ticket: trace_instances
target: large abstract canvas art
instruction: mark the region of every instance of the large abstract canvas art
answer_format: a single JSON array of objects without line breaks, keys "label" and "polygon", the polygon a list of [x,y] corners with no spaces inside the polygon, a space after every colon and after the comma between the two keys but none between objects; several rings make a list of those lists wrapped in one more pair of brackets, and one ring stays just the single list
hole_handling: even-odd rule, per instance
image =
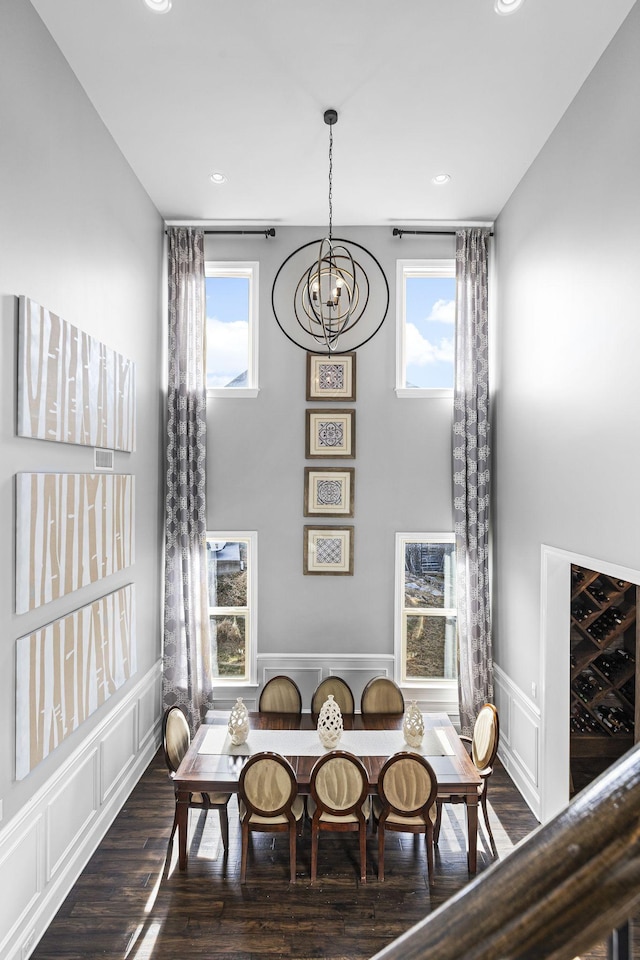
[{"label": "large abstract canvas art", "polygon": [[135,450],[135,364],[129,360],[27,297],[20,297],[19,319],[18,400],[18,432],[19,436],[126,451]]},{"label": "large abstract canvas art", "polygon": [[121,687],[136,671],[135,618],[135,598],[133,585],[129,584],[60,619],[53,622],[17,640],[16,667],[16,779],[22,779]]},{"label": "large abstract canvas art", "polygon": [[135,509],[135,477],[125,474],[18,473],[16,477],[16,612],[22,614],[130,566],[134,561]]}]

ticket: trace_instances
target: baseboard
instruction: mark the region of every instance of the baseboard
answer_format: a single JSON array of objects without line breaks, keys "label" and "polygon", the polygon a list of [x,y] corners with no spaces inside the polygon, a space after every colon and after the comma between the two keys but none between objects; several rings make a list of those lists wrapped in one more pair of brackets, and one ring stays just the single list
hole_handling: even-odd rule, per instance
[{"label": "baseboard", "polygon": [[161,663],[157,663],[112,709],[81,745],[38,791],[21,812],[0,831],[0,875],[12,878],[12,883],[3,895],[3,918],[0,922],[0,960],[25,960],[32,952],[157,750],[160,739]]}]

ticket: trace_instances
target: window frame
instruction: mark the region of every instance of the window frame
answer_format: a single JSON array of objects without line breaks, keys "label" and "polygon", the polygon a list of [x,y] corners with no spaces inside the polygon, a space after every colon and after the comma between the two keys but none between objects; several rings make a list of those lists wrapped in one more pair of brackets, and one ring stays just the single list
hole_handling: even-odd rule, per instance
[{"label": "window frame", "polygon": [[406,608],[404,604],[405,558],[405,545],[413,542],[424,543],[455,544],[455,532],[439,533],[398,532],[395,536],[395,587],[394,610],[394,665],[396,682],[404,688],[436,689],[442,692],[448,691],[457,696],[458,676],[451,678],[440,678],[436,677],[424,678],[408,677],[406,671],[406,613],[434,616],[444,619],[454,619],[456,623],[456,637],[457,639],[458,608],[431,608],[427,611],[422,609]]},{"label": "window frame", "polygon": [[455,258],[431,259],[404,259],[396,261],[396,384],[395,388],[396,396],[401,399],[453,399],[454,388],[434,387],[406,387],[406,279],[418,277],[456,277]]},{"label": "window frame", "polygon": [[246,617],[245,628],[245,673],[244,677],[232,676],[228,677],[216,676],[212,678],[213,686],[255,686],[257,682],[257,601],[258,594],[257,585],[257,546],[258,536],[257,531],[206,531],[206,541],[224,541],[237,542],[242,541],[247,543],[247,607],[221,607],[208,605],[208,617],[222,615],[232,615],[240,612]]},{"label": "window frame", "polygon": [[[249,281],[249,293],[248,316],[249,327],[248,348],[248,386],[235,388],[227,387],[207,387],[207,398],[223,398],[227,399],[256,398],[259,393],[258,379],[259,337],[259,261],[228,261],[213,260],[205,262],[205,279],[211,277],[246,277]],[[205,369],[205,383],[207,373]]]}]

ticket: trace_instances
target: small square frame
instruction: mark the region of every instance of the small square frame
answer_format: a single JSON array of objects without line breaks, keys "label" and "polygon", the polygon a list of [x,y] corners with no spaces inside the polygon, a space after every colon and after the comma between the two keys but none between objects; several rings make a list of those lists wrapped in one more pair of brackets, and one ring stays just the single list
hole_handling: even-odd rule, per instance
[{"label": "small square frame", "polygon": [[304,481],[304,516],[338,516],[353,517],[355,468],[331,467],[306,467]]},{"label": "small square frame", "polygon": [[307,372],[306,397],[307,401],[356,401],[356,353],[352,352],[333,356],[307,353]]},{"label": "small square frame", "polygon": [[323,458],[355,458],[355,409],[306,409],[305,452],[306,459]]},{"label": "small square frame", "polygon": [[354,526],[320,526],[304,525],[303,555],[303,575],[353,575],[354,537]]}]

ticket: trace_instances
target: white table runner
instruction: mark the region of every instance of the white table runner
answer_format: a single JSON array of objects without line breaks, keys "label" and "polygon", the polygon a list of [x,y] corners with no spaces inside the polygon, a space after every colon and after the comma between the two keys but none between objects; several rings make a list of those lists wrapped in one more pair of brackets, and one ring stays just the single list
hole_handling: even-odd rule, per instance
[{"label": "white table runner", "polygon": [[[284,756],[319,756],[329,751],[322,746],[316,730],[251,730],[246,743],[239,746],[233,746],[226,728],[221,726],[212,726],[206,732],[198,752],[202,754],[247,756],[266,750],[274,750]],[[454,756],[454,751],[442,729],[426,730],[420,747],[408,747],[401,730],[358,730],[344,731],[336,748],[348,751],[358,756],[389,756],[398,751],[409,750],[427,757]]]}]

